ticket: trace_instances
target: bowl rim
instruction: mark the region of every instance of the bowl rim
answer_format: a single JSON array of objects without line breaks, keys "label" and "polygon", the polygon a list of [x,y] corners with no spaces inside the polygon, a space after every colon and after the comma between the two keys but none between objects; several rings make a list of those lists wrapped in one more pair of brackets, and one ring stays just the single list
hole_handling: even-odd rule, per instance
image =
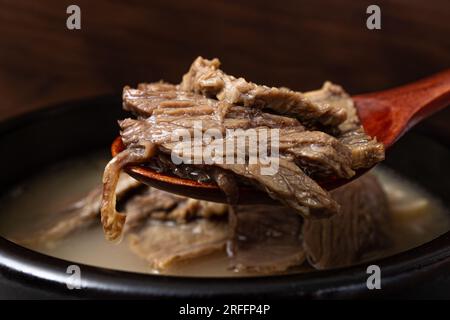
[{"label": "bowl rim", "polygon": [[[82,297],[168,298],[172,297],[183,298],[251,297],[258,298],[273,296],[279,297],[336,298],[370,295],[376,291],[383,293],[407,284],[425,279],[435,272],[450,265],[450,230],[438,237],[417,247],[384,258],[362,263],[356,265],[329,270],[314,271],[306,273],[242,277],[191,277],[168,275],[157,275],[110,269],[88,265],[54,257],[28,249],[0,236],[0,276],[36,288],[44,288],[48,291],[52,291],[71,296]],[[48,117],[66,112],[68,108],[78,108],[92,106],[93,101],[117,99],[117,96],[105,95],[60,103],[0,121],[0,134],[6,133]],[[368,265],[379,265],[382,273],[382,288],[388,290],[369,290],[366,285]],[[69,290],[66,285],[70,274],[66,273],[69,265],[78,265],[81,271],[82,290]],[[313,274],[320,274],[319,278]]]},{"label": "bowl rim", "polygon": [[[50,256],[21,246],[0,236],[0,274],[7,278],[35,288],[46,288],[51,291],[81,297],[90,297],[187,298],[250,297],[274,296],[278,297],[339,298],[367,295],[375,291],[367,289],[366,282],[369,275],[366,271],[369,265],[378,265],[382,273],[382,288],[389,292],[411,280],[421,281],[434,272],[450,266],[450,231],[435,239],[415,248],[381,259],[347,267],[305,273],[243,277],[190,277],[171,275],[157,275],[118,270],[88,265]],[[82,290],[69,290],[66,285],[71,274],[67,273],[67,268],[72,265],[80,266]]]}]

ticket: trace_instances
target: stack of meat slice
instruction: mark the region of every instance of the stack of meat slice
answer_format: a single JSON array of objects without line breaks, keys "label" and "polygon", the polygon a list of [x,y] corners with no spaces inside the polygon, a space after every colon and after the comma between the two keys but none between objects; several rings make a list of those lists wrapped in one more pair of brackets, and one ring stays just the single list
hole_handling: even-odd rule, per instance
[{"label": "stack of meat slice", "polygon": [[[123,166],[132,163],[155,164],[155,158],[161,169],[177,175],[185,175],[190,178],[200,177],[204,180],[212,179],[226,192],[231,203],[237,202],[238,196],[237,187],[238,183],[246,183],[264,191],[273,198],[305,218],[318,218],[329,217],[339,212],[339,205],[328,192],[321,188],[317,181],[331,177],[342,178],[352,178],[355,169],[372,166],[384,158],[384,146],[365,134],[359,121],[351,98],[338,86],[327,82],[320,90],[302,93],[283,88],[272,88],[255,84],[226,74],[221,70],[217,59],[209,60],[199,57],[194,62],[178,86],[162,82],[139,85],[137,89],[125,87],[123,94],[124,109],[132,112],[136,117],[120,121],[121,137],[127,149],[106,167],[104,177],[104,193],[102,209],[102,220],[107,238],[114,239],[119,237],[126,217],[115,211],[114,190],[118,175]],[[181,168],[170,163],[169,158],[175,147],[171,134],[179,129],[193,131],[197,122],[201,122],[201,130],[222,129],[224,146],[230,137],[225,134],[231,129],[279,130],[279,168],[273,175],[261,174],[261,165],[250,163],[230,164],[225,161],[218,161],[212,164],[184,164]],[[235,150],[225,150],[223,157],[232,156]]]},{"label": "stack of meat slice", "polygon": [[[190,261],[218,252],[226,252],[229,256],[229,265],[224,267],[243,272],[271,274],[285,271],[293,267],[308,265],[318,269],[326,269],[350,265],[375,255],[390,244],[389,231],[390,217],[386,196],[376,178],[370,174],[366,175],[332,192],[332,197],[341,207],[340,212],[329,219],[311,220],[302,220],[294,210],[279,206],[239,206],[236,222],[233,226],[229,224],[227,217],[229,209],[227,205],[186,198],[145,186],[125,175],[119,179],[118,194],[118,204],[127,216],[123,232],[131,251],[146,261],[151,268],[166,272],[183,261]],[[32,247],[41,246],[57,246],[59,240],[69,237],[75,232],[97,224],[100,214],[101,188],[97,187],[85,197],[57,215],[57,220],[36,234],[23,236],[19,242]]]},{"label": "stack of meat slice", "polygon": [[[142,164],[167,173],[191,179],[215,182],[226,194],[229,200],[229,223],[228,250],[235,268],[248,268],[256,270],[277,270],[301,263],[306,257],[318,268],[348,264],[362,254],[363,248],[370,248],[376,238],[384,238],[377,222],[386,220],[385,210],[377,214],[373,212],[373,206],[356,213],[346,197],[347,191],[328,193],[318,184],[322,179],[337,178],[350,179],[358,168],[370,167],[384,159],[384,146],[364,132],[351,99],[340,86],[326,82],[320,90],[302,93],[285,88],[277,88],[260,85],[227,74],[221,70],[219,59],[208,60],[198,57],[178,85],[163,82],[139,84],[136,89],[125,87],[123,93],[123,107],[135,116],[119,121],[125,150],[114,158],[104,169],[101,217],[106,237],[111,240],[119,238],[125,226],[126,214],[116,212],[116,188],[122,168],[130,164]],[[235,137],[227,134],[233,129],[262,131],[276,129],[279,133],[279,167],[271,175],[263,174],[261,163],[228,163],[226,159],[235,157],[237,150],[225,148],[220,160],[213,163],[186,163],[177,166],[170,160],[178,144],[173,138],[173,133],[181,129],[193,134],[200,122],[202,134],[212,129],[219,130],[223,135],[214,142],[224,146]],[[275,209],[237,206],[239,195],[238,184],[248,184],[265,192],[280,203],[280,207]],[[356,245],[344,250],[340,259],[327,255],[334,245],[346,246],[346,242],[334,243],[332,231],[337,230],[343,222],[362,229],[369,238],[360,237],[359,230],[352,229],[351,241],[357,241]],[[370,177],[353,184],[374,193],[376,200],[385,203],[384,195],[376,182],[370,182]],[[135,252],[160,251],[145,239],[156,238],[152,231],[146,231],[153,236],[135,237]],[[350,186],[345,188],[352,195],[353,203],[373,199]],[[257,252],[272,252],[270,262]],[[166,227],[152,221],[153,230]],[[197,155],[195,148],[190,151],[194,158],[203,158]],[[376,222],[373,226],[365,224],[366,220]],[[208,143],[201,139],[202,147],[208,147]],[[339,203],[340,198],[344,198],[344,203]],[[248,149],[244,148],[248,160]],[[254,230],[246,226],[257,226]],[[261,247],[254,247],[257,242]]]}]

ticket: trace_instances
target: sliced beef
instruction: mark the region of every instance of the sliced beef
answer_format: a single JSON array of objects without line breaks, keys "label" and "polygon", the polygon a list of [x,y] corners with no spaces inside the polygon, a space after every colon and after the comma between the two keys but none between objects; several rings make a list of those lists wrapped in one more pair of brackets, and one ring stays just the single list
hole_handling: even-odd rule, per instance
[{"label": "sliced beef", "polygon": [[[304,96],[310,101],[319,105],[329,106],[336,109],[344,109],[347,115],[346,119],[338,125],[328,129],[329,133],[337,137],[341,143],[351,150],[352,158],[352,168],[370,167],[384,159],[384,146],[366,134],[361,125],[352,99],[341,87],[330,82],[326,82],[320,90],[305,92]],[[191,94],[183,91],[179,91],[177,86],[159,83],[139,85],[145,91],[127,88],[124,89],[124,105],[128,107],[127,109],[144,116],[152,115],[145,110],[152,110],[163,104],[158,108],[173,108],[172,112],[180,112],[188,113],[195,109],[197,113],[209,110],[210,114],[217,110],[218,101],[206,98],[200,95]],[[227,107],[232,111],[229,118],[234,120],[234,126],[230,120],[225,127],[236,128],[246,128],[258,126],[266,126],[272,128],[291,126],[301,125],[291,121],[295,119],[262,113],[258,113],[251,108]],[[255,119],[251,122],[246,121],[240,122],[235,120],[239,113],[244,111],[246,119]],[[185,127],[189,127],[193,123],[185,122]],[[208,127],[218,127],[217,122]],[[198,107],[212,105],[213,108]],[[275,121],[269,121],[272,116]],[[142,98],[137,100],[136,96]]]},{"label": "sliced beef", "polygon": [[291,267],[301,265],[305,260],[305,253],[303,249],[302,236],[302,221],[295,212],[280,206],[239,206],[238,211],[236,225],[233,231],[229,253],[231,257],[231,264],[232,268],[238,271],[249,271],[261,273],[271,273],[284,271]]},{"label": "sliced beef", "polygon": [[[120,122],[121,134],[126,150],[108,165],[105,171],[105,183],[102,210],[102,221],[108,238],[113,239],[119,236],[125,220],[124,216],[116,212],[113,195],[116,173],[126,165],[139,163],[180,176],[201,181],[215,181],[228,197],[230,204],[235,205],[239,197],[237,183],[252,184],[305,218],[320,218],[329,217],[338,212],[339,205],[316,181],[323,181],[329,178],[350,178],[355,174],[354,169],[371,166],[384,157],[384,147],[366,135],[360,124],[351,98],[338,86],[328,83],[320,90],[303,94],[287,89],[262,86],[226,74],[221,70],[217,59],[209,60],[198,57],[179,86],[161,82],[141,84],[137,89],[125,88],[123,94],[124,108],[132,112],[138,119],[126,119]],[[229,133],[231,129],[253,130],[259,136],[268,128],[279,133],[279,168],[271,175],[264,175],[264,164],[252,162],[248,143],[238,148],[224,148],[225,154],[215,154],[214,161],[207,162],[189,140],[189,149],[178,149],[179,143],[173,140],[173,133],[185,128],[193,138],[200,122],[203,133],[211,129],[219,129],[222,134]],[[168,155],[179,155],[186,150],[195,159],[205,161],[200,164],[185,163],[181,165],[169,164]],[[237,139],[235,135],[228,135],[214,139],[214,144],[226,146]],[[244,163],[228,164],[226,160],[240,153],[245,155]],[[203,149],[210,147],[212,142],[201,139]],[[233,205],[229,222],[236,221]],[[152,150],[145,154],[142,150]]]},{"label": "sliced beef", "polygon": [[[295,128],[283,128],[279,130],[279,152],[294,161],[310,176],[315,178],[331,176],[346,178],[352,177],[355,174],[351,167],[352,163],[351,153],[349,149],[333,137],[322,132],[318,131],[299,131]],[[153,142],[162,145],[168,153],[172,149],[176,143],[173,143],[171,133],[178,129],[185,128],[173,123],[158,123],[158,117],[151,117],[151,120],[142,120],[126,119],[120,122],[122,139],[126,145],[128,145],[144,139],[149,139]],[[153,169],[158,171],[159,165],[167,168],[171,167],[177,176],[188,178],[201,181],[207,181],[210,177],[206,175],[199,175],[197,179],[192,173],[192,166],[177,166],[159,158],[155,160],[152,160],[150,165]],[[225,146],[230,140],[234,140],[234,145],[237,145],[237,136],[226,136],[222,142]],[[223,154],[224,159],[228,155],[234,156],[234,150],[230,150],[224,147],[223,149],[231,154]],[[269,136],[268,150],[266,154],[270,154],[270,148],[271,140]],[[208,147],[206,143],[201,142],[204,148]],[[257,135],[261,129],[256,128]],[[219,139],[214,142],[219,144]],[[209,128],[203,128],[205,132]],[[194,156],[194,149],[191,154]]]},{"label": "sliced beef", "polygon": [[390,225],[388,203],[385,194],[376,177],[370,174],[366,174],[358,179],[332,192],[332,196],[341,206],[340,212],[329,219],[317,220],[305,220],[303,231],[304,247],[310,264],[319,269],[323,269],[347,266],[361,261],[366,256],[389,245],[389,239],[387,231]]},{"label": "sliced beef", "polygon": [[[334,213],[337,207],[335,203],[329,197],[328,193],[321,188],[317,183],[306,175],[293,161],[301,165],[307,163],[304,167],[315,173],[319,172],[323,175],[332,172],[338,176],[350,177],[353,173],[346,162],[350,162],[350,156],[345,148],[340,148],[341,146],[323,133],[308,132],[303,135],[287,131],[286,134],[281,134],[280,149],[285,147],[285,153],[289,155],[295,155],[294,160],[280,159],[280,170],[273,175],[261,175],[261,165],[215,164],[215,166],[231,171],[237,175],[248,180],[267,192],[272,197],[293,208],[305,216],[328,216]],[[133,143],[143,138],[164,147],[163,152],[169,152],[173,147],[171,140],[168,135],[160,132],[172,132],[178,128],[173,123],[165,125],[163,130],[159,125],[155,125],[155,121],[127,119],[121,122],[123,140],[125,144]]]},{"label": "sliced beef", "polygon": [[[229,235],[226,217],[228,210],[227,205],[186,198],[144,186],[130,177],[122,176],[118,183],[117,196],[127,218],[124,228],[124,232],[131,250],[139,256],[147,261],[151,267],[159,269],[165,268],[178,261],[192,259],[225,249],[224,248]],[[24,237],[18,242],[24,245],[43,245],[50,246],[74,232],[86,228],[96,221],[100,215],[101,195],[101,188],[95,188],[84,198],[76,203],[64,213],[63,217],[47,229],[41,231],[35,235]]]},{"label": "sliced beef", "polygon": [[228,236],[228,226],[226,218],[228,210],[227,205],[197,200],[175,195],[149,187],[145,192],[130,199],[125,206],[125,211],[127,215],[127,220],[124,230],[129,242],[130,249],[136,254],[147,261],[152,268],[159,269],[164,269],[179,261],[194,259],[224,249]]},{"label": "sliced beef", "polygon": [[306,92],[305,96],[313,102],[321,104],[327,104],[333,106],[338,106],[345,109],[347,114],[347,119],[336,128],[334,130],[334,134],[340,142],[351,150],[352,158],[352,163],[351,167],[354,169],[371,167],[384,159],[384,144],[377,142],[376,138],[372,138],[366,134],[361,124],[353,101],[349,95],[339,86],[326,81],[322,88],[316,91]]},{"label": "sliced beef", "polygon": [[[154,110],[159,108],[161,106],[169,108],[186,108],[192,106],[192,94],[188,93],[184,93],[177,91],[175,85],[158,82],[159,83],[139,84],[138,89],[134,89],[127,86],[124,88],[122,97],[123,99],[123,108],[128,111],[133,112],[135,115],[145,117],[151,116]],[[170,103],[166,103],[166,101],[170,101]],[[204,98],[203,102],[207,100]]]},{"label": "sliced beef", "polygon": [[184,91],[193,91],[211,97],[215,97],[219,100],[234,104],[238,104],[248,107],[253,107],[270,109],[278,113],[293,116],[299,118],[305,125],[310,127],[317,123],[324,125],[335,126],[345,121],[346,117],[345,109],[326,104],[314,103],[307,98],[301,93],[284,88],[279,88],[269,87],[262,85],[257,85],[242,78],[236,78],[226,74],[220,69],[220,62],[218,59],[208,60],[198,56],[191,66],[189,71],[184,76],[179,88]]},{"label": "sliced beef", "polygon": [[[279,159],[279,169],[272,175],[265,175],[261,174],[261,167],[258,163],[253,165],[247,164],[216,164],[215,166],[232,172],[239,177],[256,186],[260,189],[267,192],[269,196],[283,203],[292,208],[305,217],[318,217],[329,216],[335,213],[338,206],[330,197],[328,193],[319,186],[314,180],[309,177],[291,160]],[[231,187],[228,192],[222,188],[228,194],[234,194],[237,188]],[[220,179],[215,181],[220,185]],[[199,167],[193,165],[190,167]],[[206,166],[200,166],[201,169]]]},{"label": "sliced beef", "polygon": [[345,130],[352,129],[356,126],[359,126],[359,120],[356,113],[356,109],[354,107],[353,101],[349,95],[345,92],[341,86],[332,83],[327,80],[319,90],[309,91],[304,93],[304,96],[309,100],[314,103],[331,106],[331,107],[345,110],[347,116],[345,120],[334,127],[339,127],[340,131]]},{"label": "sliced beef", "polygon": [[100,205],[101,220],[106,238],[110,240],[115,240],[120,237],[125,221],[126,217],[125,215],[116,211],[116,191],[121,171],[127,165],[142,163],[149,160],[155,153],[156,146],[154,144],[144,141],[140,141],[140,143],[131,146],[117,155],[106,165],[103,176],[103,185],[101,207]]},{"label": "sliced beef", "polygon": [[[336,139],[321,132],[298,132],[290,128],[281,130],[280,139],[280,151],[289,157],[281,160],[281,169],[273,176],[267,176],[261,175],[261,165],[238,165],[216,164],[216,166],[231,171],[257,185],[262,189],[268,192],[270,196],[287,204],[306,216],[325,216],[333,214],[336,206],[325,191],[310,178],[304,174],[298,165],[305,169],[312,176],[322,176],[333,175],[346,178],[351,177],[354,173],[350,167],[351,159],[349,151],[339,143]],[[168,153],[174,148],[170,133],[180,128],[176,123],[159,122],[157,116],[153,116],[146,120],[140,120],[126,119],[120,123],[122,129],[121,136],[126,145],[145,139],[163,147],[162,152]],[[189,166],[184,165],[180,168],[184,171],[195,172],[195,170],[188,170]],[[173,165],[172,171],[181,169]],[[299,199],[303,199],[300,204],[296,203]]]},{"label": "sliced beef", "polygon": [[346,178],[352,177],[355,173],[352,168],[352,161],[351,154],[348,148],[335,138],[323,132],[317,131],[310,131],[300,132],[290,129],[281,129],[279,139],[279,149],[280,153],[291,156],[300,167],[310,176],[314,178],[327,177],[332,176]]},{"label": "sliced beef", "polygon": [[228,238],[228,227],[226,223],[222,221],[216,221],[204,219],[198,219],[185,224],[175,224],[172,222],[163,222],[151,220],[138,231],[134,232],[129,235],[130,245],[131,250],[139,256],[147,261],[152,268],[159,269],[163,269],[168,267],[174,263],[185,260],[192,259],[219,251],[224,249]]},{"label": "sliced beef", "polygon": [[159,121],[163,122],[176,121],[177,124],[188,128],[192,127],[192,121],[202,120],[204,122],[203,126],[208,128],[219,127],[223,125],[228,128],[239,128],[244,129],[259,126],[265,126],[271,128],[277,128],[285,126],[296,127],[303,130],[303,127],[298,120],[288,117],[267,113],[257,109],[247,108],[208,98],[198,94],[178,90],[176,86],[172,86],[172,90],[161,90],[159,83],[141,84],[138,86],[146,90],[134,89],[126,86],[123,91],[123,101],[124,109],[142,118],[147,118],[155,114],[159,115]]},{"label": "sliced beef", "polygon": [[226,216],[228,209],[227,205],[218,203],[213,203],[205,201],[183,197],[153,188],[147,188],[143,193],[135,196],[127,202],[124,208],[127,215],[127,221],[124,230],[126,234],[136,228],[140,228],[141,224],[150,219],[162,221],[171,221],[179,223],[186,223],[192,220],[200,218],[206,218],[204,219]]},{"label": "sliced beef", "polygon": [[[169,141],[171,137],[171,133],[180,128],[190,129],[194,127],[195,123],[201,121],[203,131],[220,128],[226,129],[275,128],[280,128],[280,151],[290,154],[296,161],[298,165],[311,175],[316,177],[331,175],[348,178],[355,174],[351,168],[351,151],[333,137],[323,132],[315,131],[305,131],[298,121],[292,118],[284,117],[262,112],[255,109],[236,106],[228,106],[225,114],[220,109],[224,107],[221,102],[198,95],[175,90],[175,85],[172,91],[158,91],[159,83],[155,87],[150,84],[143,85],[147,91],[125,88],[124,93],[124,102],[128,110],[132,110],[136,113],[148,117],[145,122],[139,123],[134,120],[127,119],[120,124],[123,130],[122,136],[126,144],[150,137],[158,137],[153,141],[160,144]],[[133,95],[142,97],[142,101],[129,97]],[[181,107],[179,101],[183,102]]]},{"label": "sliced beef", "polygon": [[[67,208],[57,214],[57,221],[35,234],[24,237],[17,242],[24,244],[41,245],[52,245],[57,241],[80,229],[85,228],[96,222],[99,215],[102,197],[102,189],[100,186],[95,188],[80,200],[75,202]],[[142,187],[141,183],[130,177],[122,173],[117,185],[116,194],[119,203],[123,200],[125,201],[129,194],[135,190]]]},{"label": "sliced beef", "polygon": [[363,168],[369,168],[378,163],[384,160],[385,154],[385,149],[382,143],[377,142],[376,138],[372,138],[367,135],[362,127],[340,133],[338,138],[340,142],[346,146],[351,150],[352,158],[352,168],[356,169]]},{"label": "sliced beef", "polygon": [[127,217],[127,218],[124,228],[124,233],[126,234],[135,228],[140,227],[142,223],[151,218],[164,221],[172,219],[171,212],[178,206],[180,202],[185,202],[185,198],[180,196],[156,189],[148,187],[140,193],[129,199],[123,206],[123,210]]},{"label": "sliced beef", "polygon": [[273,175],[261,175],[259,165],[244,164],[228,165],[225,164],[217,166],[231,171],[248,181],[258,188],[266,192],[269,196],[285,205],[306,218],[318,218],[329,217],[338,211],[339,207],[337,203],[331,198],[328,192],[324,190],[313,180],[303,173],[301,169],[292,162],[280,159],[278,171]]},{"label": "sliced beef", "polygon": [[[352,163],[352,156],[350,150],[335,138],[323,132],[317,131],[304,131],[296,127],[287,127],[285,128],[279,128],[279,152],[290,157],[303,169],[312,177],[323,177],[332,176],[345,178],[349,178],[353,176],[354,172],[351,167]],[[177,143],[172,142],[172,133],[179,129],[189,129],[194,127],[194,121],[199,121],[199,117],[194,120],[188,120],[186,114],[180,119],[175,118],[167,119],[154,115],[145,120],[126,119],[120,122],[122,139],[126,145],[137,143],[138,141],[147,140],[162,146],[170,152]],[[222,143],[225,147],[230,140],[234,140],[234,145],[237,145],[237,135],[228,135],[222,140],[215,140],[216,144]],[[201,119],[203,125],[202,130],[205,132],[210,129],[219,126],[216,122],[209,124]],[[265,132],[265,129],[258,126],[253,128],[258,136]],[[224,147],[223,150],[230,153],[229,155],[234,156],[234,150]],[[269,135],[267,154],[270,154],[271,137]],[[225,120],[224,125],[227,129],[237,129],[232,126],[230,128]],[[177,170],[190,171],[186,167],[182,167]],[[203,147],[206,148],[207,144],[202,140]],[[228,154],[223,155],[225,158]]]}]

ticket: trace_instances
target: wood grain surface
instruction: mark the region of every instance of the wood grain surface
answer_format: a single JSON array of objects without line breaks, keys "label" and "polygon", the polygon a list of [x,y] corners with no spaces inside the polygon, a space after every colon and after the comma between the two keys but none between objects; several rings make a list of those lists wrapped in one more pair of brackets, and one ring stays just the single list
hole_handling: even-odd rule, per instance
[{"label": "wood grain surface", "polygon": [[[89,1],[41,0],[0,0],[0,97],[0,119],[59,102],[103,94],[121,94],[121,88],[126,84],[163,79],[177,82],[197,55],[220,58],[226,71],[232,74],[242,75],[254,81],[271,85],[281,85],[301,90],[317,88],[326,79],[341,83],[353,94],[383,89],[402,84],[450,67],[450,0],[421,1],[417,0],[376,1],[382,12],[382,30],[370,30],[366,29],[366,8],[373,1],[298,1],[292,0],[270,1],[198,1],[177,1],[173,0],[139,1],[103,0]],[[82,14],[82,30],[68,30],[66,26],[66,7],[71,4],[79,4]]]}]

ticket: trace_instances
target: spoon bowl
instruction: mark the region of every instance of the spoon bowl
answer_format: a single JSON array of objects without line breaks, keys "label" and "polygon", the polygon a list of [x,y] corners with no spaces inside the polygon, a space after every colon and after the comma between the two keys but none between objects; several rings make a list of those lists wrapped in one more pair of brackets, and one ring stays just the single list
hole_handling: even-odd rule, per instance
[{"label": "spoon bowl", "polygon": [[[387,150],[404,134],[416,124],[438,111],[450,105],[450,69],[418,81],[389,90],[359,95],[352,97],[361,122],[367,134],[372,137],[376,137],[378,141],[383,143]],[[215,183],[203,183],[158,172],[144,166],[134,165],[125,168],[126,172],[134,178],[150,186],[173,193],[193,198],[216,202],[227,203],[225,195]],[[278,203],[265,193],[253,188],[241,186],[239,190],[239,204],[275,204]],[[319,182],[321,186],[327,190],[332,190],[349,182],[367,172],[370,168],[364,168],[356,171],[355,175],[350,179],[335,179]],[[124,149],[121,137],[117,137],[112,144],[111,152],[114,157]]]}]

